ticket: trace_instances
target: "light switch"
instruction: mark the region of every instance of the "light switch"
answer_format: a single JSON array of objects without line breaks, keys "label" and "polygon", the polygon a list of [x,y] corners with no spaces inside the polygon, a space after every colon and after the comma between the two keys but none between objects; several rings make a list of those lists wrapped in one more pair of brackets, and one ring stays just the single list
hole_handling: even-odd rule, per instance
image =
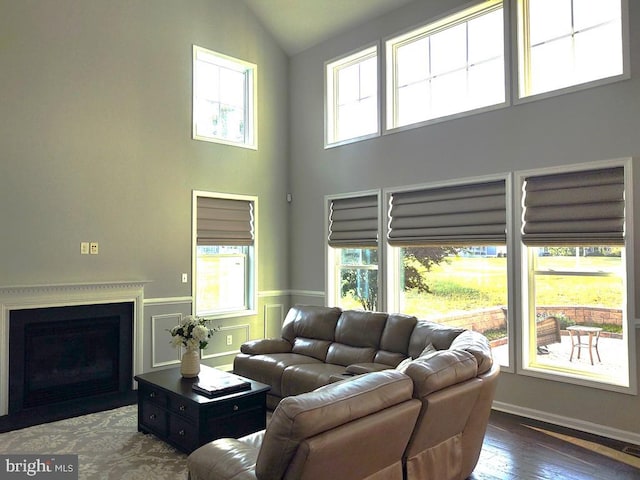
[{"label": "light switch", "polygon": [[188,274],[186,273],[182,273],[182,283],[187,283],[188,281]]}]

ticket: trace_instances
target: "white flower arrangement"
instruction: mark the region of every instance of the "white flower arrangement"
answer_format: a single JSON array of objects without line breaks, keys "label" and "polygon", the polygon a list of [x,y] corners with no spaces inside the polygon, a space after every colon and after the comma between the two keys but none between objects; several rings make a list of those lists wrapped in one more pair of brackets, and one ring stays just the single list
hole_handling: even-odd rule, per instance
[{"label": "white flower arrangement", "polygon": [[190,315],[183,318],[180,323],[169,330],[172,337],[171,344],[175,347],[184,346],[186,350],[193,350],[204,349],[208,344],[208,340],[213,334],[214,330],[206,326],[208,319]]}]

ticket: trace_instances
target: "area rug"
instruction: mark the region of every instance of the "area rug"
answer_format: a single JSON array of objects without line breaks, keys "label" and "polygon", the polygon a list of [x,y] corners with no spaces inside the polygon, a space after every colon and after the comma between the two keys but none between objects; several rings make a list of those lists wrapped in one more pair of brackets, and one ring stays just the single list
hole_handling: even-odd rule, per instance
[{"label": "area rug", "polygon": [[79,479],[96,480],[143,480],[147,479],[164,480],[181,480],[187,478],[186,455],[182,453],[150,434],[144,434],[137,431],[137,404],[120,408],[77,417],[0,434],[0,454],[78,454]]}]

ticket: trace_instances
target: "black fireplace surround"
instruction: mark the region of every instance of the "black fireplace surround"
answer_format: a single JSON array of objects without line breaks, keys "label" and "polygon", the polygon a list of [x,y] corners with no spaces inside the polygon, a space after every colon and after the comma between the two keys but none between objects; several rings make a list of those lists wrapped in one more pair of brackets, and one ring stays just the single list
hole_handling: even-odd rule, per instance
[{"label": "black fireplace surround", "polygon": [[135,393],[132,389],[133,330],[134,302],[115,303],[22,309],[10,311],[9,340],[9,390],[8,415],[0,418],[0,431],[55,420],[129,404],[135,402]]}]

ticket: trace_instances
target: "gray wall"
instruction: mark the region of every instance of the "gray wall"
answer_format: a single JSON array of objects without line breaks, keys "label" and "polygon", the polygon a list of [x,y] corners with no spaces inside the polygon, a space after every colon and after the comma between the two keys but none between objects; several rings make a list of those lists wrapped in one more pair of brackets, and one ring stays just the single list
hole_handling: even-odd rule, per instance
[{"label": "gray wall", "polygon": [[[287,185],[288,129],[288,58],[243,3],[235,0],[0,0],[0,286],[146,279],[145,299],[190,297],[191,283],[181,284],[181,272],[191,273],[191,192],[195,189],[259,196],[259,290],[279,295],[288,288]],[[195,44],[258,64],[259,150],[251,150],[191,140],[192,48]],[[190,312],[189,300],[180,304],[154,304],[148,315]],[[258,317],[241,320],[251,325],[250,336],[263,336],[262,307],[271,300],[261,295]],[[99,241],[100,255],[80,255],[80,241]],[[150,366],[150,318],[146,318],[145,365]]]},{"label": "gray wall", "polygon": [[[456,7],[467,4],[465,0],[439,0],[427,2],[417,1],[390,14],[308,50],[291,59],[291,129],[291,168],[293,195],[291,226],[293,238],[291,255],[292,285],[299,291],[324,291],[324,262],[323,199],[324,195],[422,183],[520,170],[640,155],[640,31],[631,27],[632,80],[411,130],[328,150],[323,149],[323,63],[415,25],[419,25]],[[638,397],[504,373],[498,388],[497,400],[555,420],[567,417],[579,422],[595,423],[607,428],[640,433],[640,412]],[[640,25],[640,4],[631,1],[631,25]]]}]

